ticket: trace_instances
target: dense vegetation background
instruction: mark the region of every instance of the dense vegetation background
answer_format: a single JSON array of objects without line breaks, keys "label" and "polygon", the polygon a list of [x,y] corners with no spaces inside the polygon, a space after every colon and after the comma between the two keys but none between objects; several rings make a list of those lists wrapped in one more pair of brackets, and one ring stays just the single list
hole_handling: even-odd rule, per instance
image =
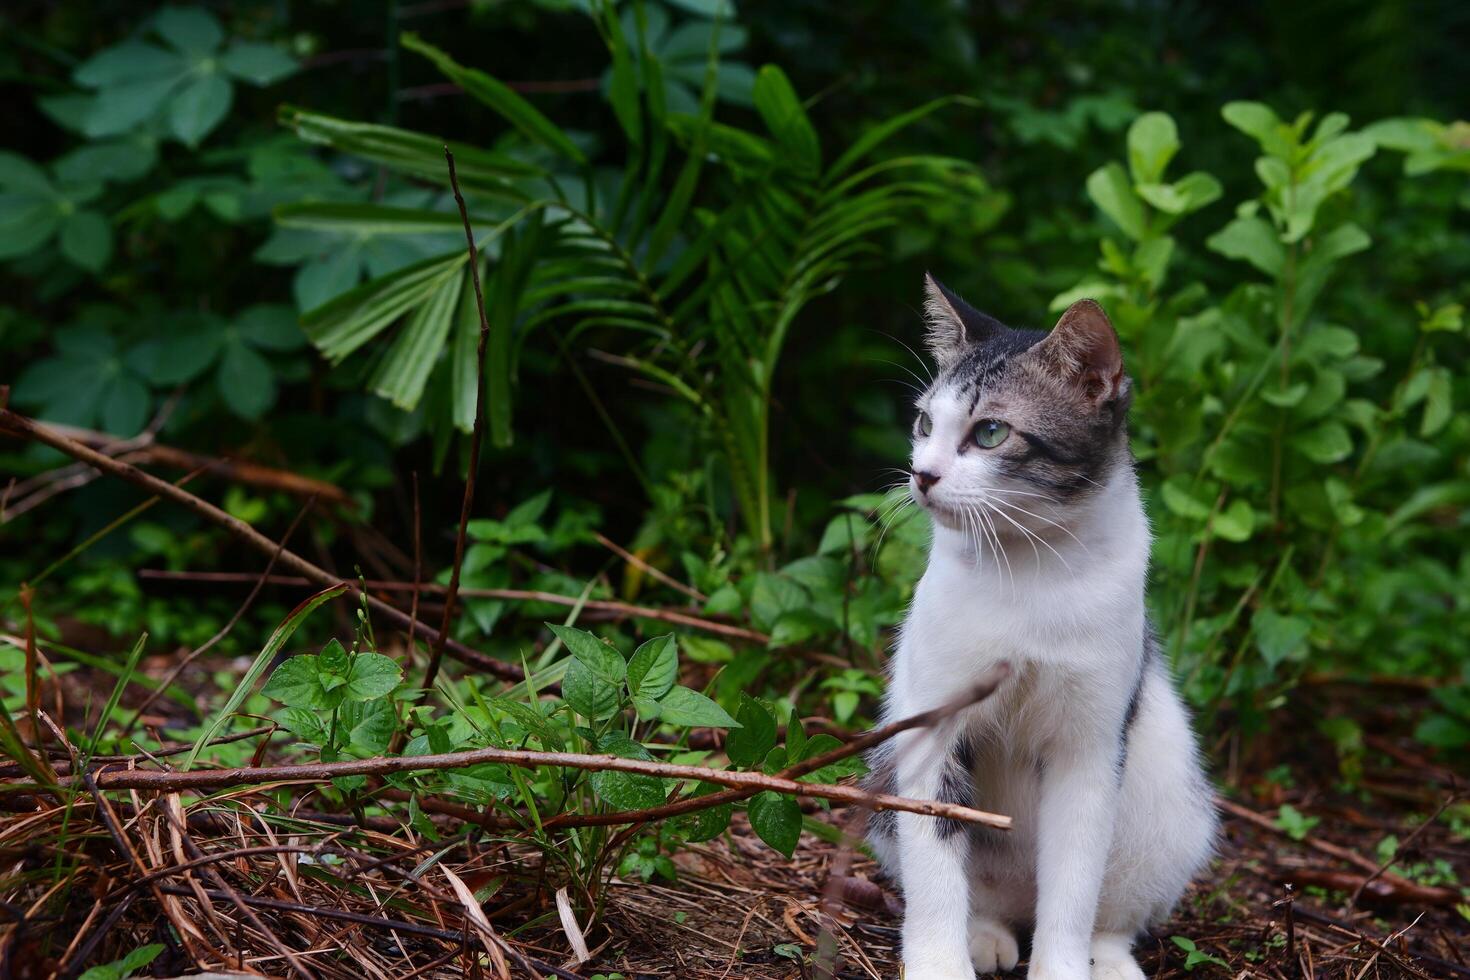
[{"label": "dense vegetation background", "polygon": [[[0,438],[0,682],[9,757],[25,764],[44,703],[84,757],[189,742],[189,763],[260,761],[254,742],[205,743],[269,717],[291,730],[274,757],[325,761],[494,746],[587,750],[772,773],[821,752],[874,717],[886,642],[923,563],[924,519],[887,492],[906,460],[923,270],[1013,325],[1048,326],[1071,297],[1096,296],[1117,324],[1136,383],[1135,443],[1157,537],[1150,606],[1228,790],[1249,777],[1291,788],[1290,756],[1267,732],[1308,732],[1337,760],[1324,785],[1357,793],[1385,732],[1436,766],[1462,757],[1470,743],[1470,388],[1463,312],[1470,255],[1469,11],[1451,3],[744,3],[698,0],[341,3],[11,4],[0,17],[0,374],[12,411],[195,492],[317,566],[438,627],[445,596],[412,585],[459,579],[464,592],[442,678],[436,655],[348,594],[306,615],[307,582],[277,581],[252,594],[266,560],[218,522],[91,471],[36,440]],[[680,847],[724,831],[731,807],[636,832],[544,828],[540,815],[638,809],[699,789],[646,775],[492,766],[436,774],[344,777],[322,788],[314,809],[407,820],[413,834],[443,835],[424,799],[501,811],[574,888],[578,914],[601,914],[603,876],[673,877]],[[791,854],[801,827],[821,833],[790,796],[763,793],[743,818],[776,850]],[[455,543],[482,372],[485,420],[462,566]],[[450,142],[481,257],[472,269],[442,153]],[[0,879],[11,901],[73,867],[58,858]],[[1345,682],[1375,693],[1325,712],[1303,692]],[[100,936],[81,950],[101,961],[131,948]],[[1312,821],[1288,803],[1276,820],[1305,836]],[[477,363],[480,285],[490,341]],[[71,963],[43,937],[33,955]],[[1448,863],[1431,884],[1460,888]]]}]

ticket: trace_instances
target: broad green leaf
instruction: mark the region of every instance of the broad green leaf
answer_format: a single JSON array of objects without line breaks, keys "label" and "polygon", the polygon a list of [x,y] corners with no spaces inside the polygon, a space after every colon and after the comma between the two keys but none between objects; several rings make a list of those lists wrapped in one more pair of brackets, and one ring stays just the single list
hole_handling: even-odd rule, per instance
[{"label": "broad green leaf", "polygon": [[224,39],[224,32],[218,20],[210,13],[201,7],[165,7],[154,16],[154,25],[160,35],[176,48],[190,55],[206,55],[214,51]]},{"label": "broad green leaf", "polygon": [[1210,505],[1196,496],[1192,482],[1188,476],[1176,475],[1165,482],[1161,488],[1161,495],[1166,507],[1178,516],[1202,522],[1208,518],[1211,510]]},{"label": "broad green leaf", "polygon": [[77,67],[71,76],[77,84],[88,88],[105,89],[142,78],[178,77],[186,70],[186,62],[178,54],[151,43],[136,41],[129,41],[103,50]]},{"label": "broad green leaf", "polygon": [[74,212],[63,221],[60,231],[59,242],[62,253],[74,263],[93,272],[99,272],[107,263],[113,250],[111,228],[106,218],[94,211],[84,210]]},{"label": "broad green leaf", "polygon": [[1143,115],[1133,122],[1127,133],[1127,143],[1129,166],[1135,184],[1156,184],[1161,182],[1167,166],[1180,147],[1177,128],[1172,118],[1163,112],[1151,112]]},{"label": "broad green leaf", "polygon": [[1145,236],[1146,228],[1144,212],[1122,167],[1116,163],[1110,163],[1094,171],[1088,178],[1086,184],[1088,194],[1101,211],[1111,219],[1126,235],[1135,240],[1140,240]]},{"label": "broad green leaf", "polygon": [[319,681],[318,656],[309,654],[291,657],[278,666],[262,689],[262,694],[288,707],[308,709],[324,708],[323,689]]},{"label": "broad green leaf", "polygon": [[671,633],[650,639],[639,646],[627,666],[627,680],[630,693],[636,697],[657,700],[667,694],[677,680],[678,670],[678,649],[675,636]]},{"label": "broad green leaf", "polygon": [[1226,122],[1255,139],[1264,148],[1274,145],[1277,130],[1282,124],[1278,116],[1268,107],[1261,103],[1245,101],[1228,102],[1222,107],[1221,114]]},{"label": "broad green leaf", "polygon": [[262,43],[237,41],[232,44],[221,59],[221,65],[230,75],[257,86],[268,86],[294,73],[298,67],[296,61],[282,50],[274,45]]},{"label": "broad green leaf", "polygon": [[1296,435],[1291,438],[1291,445],[1313,462],[1321,464],[1329,464],[1339,462],[1351,455],[1353,448],[1352,439],[1347,429],[1342,423],[1335,421],[1327,421]]},{"label": "broad green leaf", "polygon": [[57,177],[63,182],[110,181],[129,182],[144,176],[158,160],[155,142],[149,137],[135,139],[123,138],[103,141],[81,146],[69,152],[55,162]]},{"label": "broad green leaf", "polygon": [[396,661],[386,656],[371,652],[364,652],[353,655],[349,669],[345,697],[349,701],[367,701],[382,697],[392,692],[402,680],[402,672]]},{"label": "broad green leaf", "polygon": [[150,77],[120,83],[103,88],[93,104],[84,124],[84,135],[95,138],[127,132],[150,117],[162,107],[165,100],[178,84],[177,77]]},{"label": "broad green leaf", "polygon": [[718,704],[704,695],[681,685],[672,688],[659,702],[659,717],[667,723],[689,727],[740,728],[739,723]]},{"label": "broad green leaf", "polygon": [[291,307],[281,304],[256,304],[242,311],[235,321],[235,327],[240,337],[253,347],[274,351],[295,351],[306,345],[307,340]]},{"label": "broad green leaf", "polygon": [[1305,653],[1307,637],[1310,631],[1310,622],[1300,617],[1280,614],[1270,609],[1261,609],[1252,616],[1252,625],[1257,647],[1269,666],[1275,667],[1287,659],[1297,659]]},{"label": "broad green leaf", "polygon": [[89,968],[80,975],[79,980],[122,980],[151,963],[165,948],[164,944],[154,943],[138,947],[120,959],[109,963]]},{"label": "broad green leaf", "polygon": [[626,676],[627,665],[621,653],[592,634],[579,629],[548,623],[548,627],[562,642],[571,654],[600,680],[614,686],[622,684]]},{"label": "broad green leaf", "polygon": [[465,68],[444,52],[410,32],[401,36],[402,46],[431,60],[441,73],[458,84],[472,97],[493,109],[527,137],[548,147],[580,165],[588,163],[585,154],[567,137],[565,133],[522,97],[498,80],[478,70]]},{"label": "broad green leaf", "polygon": [[[695,843],[711,840],[723,833],[728,826],[733,814],[733,804],[726,803],[697,812],[689,819],[685,836],[688,841]],[[692,795],[696,797],[708,795],[724,788],[708,783],[700,783],[698,788]]]},{"label": "broad green leaf", "polygon": [[274,404],[276,396],[275,372],[268,361],[244,343],[232,342],[224,347],[216,379],[220,394],[230,409],[242,418],[253,420],[258,419]]},{"label": "broad green leaf", "polygon": [[755,107],[771,133],[786,152],[799,173],[814,177],[821,168],[821,151],[817,134],[785,73],[776,65],[765,65],[758,72],[754,87]]},{"label": "broad green leaf", "polygon": [[130,375],[119,374],[106,383],[98,407],[102,428],[112,434],[129,438],[139,434],[147,421],[151,398],[147,387]]},{"label": "broad green leaf", "polygon": [[[666,792],[661,779],[649,775],[616,771],[596,771],[591,774],[590,781],[599,798],[617,809],[641,809],[660,805],[665,802]],[[624,758],[652,761],[652,756],[643,745],[619,733],[611,733],[600,740],[598,747],[601,752]]]},{"label": "broad green leaf", "polygon": [[174,135],[190,147],[194,147],[220,123],[229,110],[233,97],[233,89],[230,83],[220,75],[211,73],[200,77],[185,85],[170,101],[169,112],[170,127]]},{"label": "broad green leaf", "polygon": [[1233,542],[1243,542],[1251,537],[1255,524],[1255,514],[1248,502],[1237,497],[1228,507],[1216,514],[1212,526],[1214,534],[1226,540]]},{"label": "broad green leaf", "polygon": [[732,764],[744,769],[748,769],[759,766],[776,743],[777,730],[776,719],[764,705],[742,692],[736,718],[741,727],[730,732],[726,740],[726,752]]},{"label": "broad green leaf", "polygon": [[8,151],[0,151],[0,187],[8,190],[27,192],[27,197],[34,195],[48,198],[56,193],[44,170],[32,161],[16,153]]},{"label": "broad green leaf", "polygon": [[594,721],[601,721],[616,714],[619,704],[619,690],[617,686],[602,679],[580,659],[572,658],[567,667],[562,683],[563,698],[576,712]]},{"label": "broad green leaf", "polygon": [[751,798],[748,804],[748,814],[752,828],[763,841],[788,858],[792,855],[799,840],[801,827],[801,808],[794,798],[770,791],[764,791]]},{"label": "broad green leaf", "polygon": [[1245,260],[1265,274],[1274,278],[1281,274],[1285,261],[1285,250],[1277,233],[1266,220],[1258,216],[1236,218],[1208,239],[1206,243],[1210,249],[1229,258]]},{"label": "broad green leaf", "polygon": [[1453,379],[1449,368],[1437,366],[1427,371],[1429,378],[1425,398],[1425,406],[1419,431],[1421,436],[1426,438],[1436,434],[1449,422],[1453,414]]}]

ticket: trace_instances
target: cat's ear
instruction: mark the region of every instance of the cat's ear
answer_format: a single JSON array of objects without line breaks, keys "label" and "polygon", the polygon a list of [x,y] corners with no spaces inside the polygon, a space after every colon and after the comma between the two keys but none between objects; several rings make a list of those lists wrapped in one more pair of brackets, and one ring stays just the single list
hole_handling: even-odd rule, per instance
[{"label": "cat's ear", "polygon": [[957,361],[970,346],[985,342],[1007,329],[1003,324],[967,304],[930,274],[925,273],[925,292],[926,346],[941,369]]},{"label": "cat's ear", "polygon": [[1126,383],[1119,339],[1103,308],[1093,299],[1081,299],[1069,306],[1048,336],[1036,347],[1037,351],[1063,379],[1079,388],[1086,398],[1098,405],[1118,397]]}]

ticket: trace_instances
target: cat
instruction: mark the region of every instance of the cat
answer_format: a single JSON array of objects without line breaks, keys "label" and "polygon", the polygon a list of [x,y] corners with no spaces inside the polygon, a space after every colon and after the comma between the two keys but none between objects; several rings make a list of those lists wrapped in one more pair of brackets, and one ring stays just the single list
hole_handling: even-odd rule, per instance
[{"label": "cat", "polygon": [[906,980],[948,980],[1013,969],[1019,958],[1016,928],[1033,927],[1028,976],[1036,980],[1144,980],[1130,950],[1136,934],[1165,917],[1213,852],[1217,818],[1189,718],[1146,617],[1144,597],[1150,538],[1126,431],[1131,389],[1116,333],[1101,306],[1088,299],[1070,305],[1051,332],[1007,328],[926,275],[927,346],[938,367],[932,382],[917,400],[909,494],[933,519],[929,560],[901,629],[883,712],[885,723],[941,707],[1004,661],[1011,672],[991,697],[925,729],[912,729],[880,747],[869,760],[872,786],[903,795],[966,804],[1013,816],[1010,832],[907,813],[880,812],[869,823],[869,840],[885,872],[900,884],[905,900],[902,949]]}]

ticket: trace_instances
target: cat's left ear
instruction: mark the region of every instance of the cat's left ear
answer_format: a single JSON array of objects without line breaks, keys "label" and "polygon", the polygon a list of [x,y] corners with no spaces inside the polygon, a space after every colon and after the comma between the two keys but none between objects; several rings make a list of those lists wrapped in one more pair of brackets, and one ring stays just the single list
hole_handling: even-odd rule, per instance
[{"label": "cat's left ear", "polygon": [[1084,299],[1073,303],[1062,315],[1051,333],[1035,348],[1065,380],[1078,387],[1089,401],[1099,405],[1112,400],[1122,393],[1126,382],[1119,339],[1103,308],[1094,300]]}]

